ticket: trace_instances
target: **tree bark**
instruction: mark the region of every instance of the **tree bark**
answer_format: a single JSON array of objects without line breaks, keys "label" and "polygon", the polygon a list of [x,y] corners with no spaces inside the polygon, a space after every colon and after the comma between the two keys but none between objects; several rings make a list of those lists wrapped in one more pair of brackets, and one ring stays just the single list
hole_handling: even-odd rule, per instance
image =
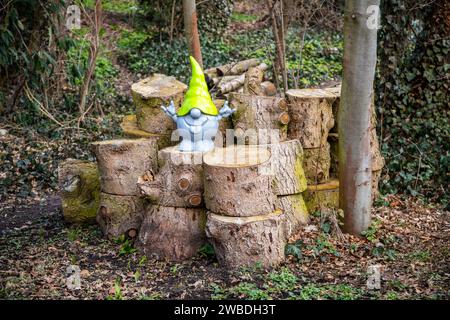
[{"label": "tree bark", "polygon": [[306,176],[307,182],[315,184],[323,182],[329,180],[330,167],[331,163],[330,152],[330,143],[325,143],[322,147],[316,148],[304,148],[303,168]]},{"label": "tree bark", "polygon": [[242,217],[259,215],[271,212],[275,209],[275,205],[276,197],[273,193],[271,187],[273,178],[271,172],[270,152],[265,148],[260,148],[253,146],[234,146],[221,149],[217,148],[212,152],[206,153],[203,160],[204,178],[204,197],[206,208],[215,213],[230,216]]},{"label": "tree bark", "polygon": [[284,248],[286,243],[284,225],[284,217],[280,210],[269,214],[250,217],[241,217],[239,218],[222,216],[209,212],[206,227],[206,234],[212,243],[220,265],[228,269],[236,269],[242,267],[254,267],[257,263],[266,268],[278,265],[284,260]]},{"label": "tree bark", "polygon": [[146,131],[142,130],[138,127],[137,122],[136,115],[128,115],[124,116],[120,125],[124,136],[128,138],[137,139],[141,138],[154,139],[156,140],[158,145],[158,149],[162,149],[173,145],[177,143],[176,141],[171,141],[171,135],[167,134],[158,134],[150,133]]},{"label": "tree bark", "polygon": [[149,258],[165,259],[171,261],[180,261],[191,258],[197,254],[199,249],[206,243],[205,227],[206,221],[206,212],[201,208],[176,208],[153,205],[149,205],[146,210],[145,217],[140,230],[138,241],[136,246]]},{"label": "tree bark", "polygon": [[324,183],[309,185],[303,196],[309,213],[313,213],[319,211],[321,211],[326,208],[335,209],[339,208],[339,180],[330,180]]},{"label": "tree bark", "polygon": [[121,139],[119,140],[111,140],[95,142],[91,144],[96,157],[100,175],[101,187],[102,192],[118,195],[139,195],[139,190],[137,184],[138,178],[146,172],[157,172],[157,144],[155,140],[143,139],[138,139],[134,140],[128,139]]},{"label": "tree bark", "polygon": [[265,94],[264,93],[262,86],[261,86],[264,75],[264,71],[262,68],[256,67],[251,67],[245,74],[244,88],[243,91],[244,94],[256,95],[260,96]]},{"label": "tree bark", "polygon": [[[246,73],[242,73],[242,74],[235,78],[229,81],[225,82],[219,82],[217,86],[218,90],[221,94],[226,94],[235,91],[241,87],[245,84]],[[264,72],[269,67],[264,63],[262,63],[255,68],[257,68],[262,72]]]},{"label": "tree bark", "polygon": [[254,58],[253,59],[249,59],[241,61],[235,63],[231,63],[221,66],[216,67],[208,70],[210,70],[215,69],[216,75],[220,76],[240,75],[246,72],[249,68],[254,67],[260,65],[260,61],[258,59]]},{"label": "tree bark", "polygon": [[377,28],[370,28],[369,19],[378,18],[373,16],[367,16],[368,7],[372,5],[379,6],[379,0],[347,0],[345,9],[344,22],[344,57],[342,90],[338,116],[339,126],[339,133],[340,197],[340,205],[344,212],[344,227],[346,232],[359,235],[370,226],[371,199],[371,185],[372,177],[370,147],[370,112],[371,96],[376,65],[377,33]]},{"label": "tree bark", "polygon": [[293,89],[286,92],[289,108],[289,112],[291,119],[288,130],[288,139],[298,139],[301,141],[303,148],[318,148],[326,143],[329,131],[334,125],[334,119],[332,115],[332,105],[336,97],[325,90],[319,89]]},{"label": "tree bark", "polygon": [[198,207],[202,205],[203,201],[202,197],[203,193],[203,183],[202,152],[182,152],[178,150],[178,146],[168,148],[164,149],[159,152],[159,169],[158,173],[148,172],[141,176],[137,182],[141,195],[145,196],[151,203],[164,206],[175,207]]},{"label": "tree bark", "polygon": [[58,181],[62,202],[62,210],[65,221],[78,224],[89,223],[95,222],[96,215],[99,205],[100,182],[97,165],[92,162],[73,159],[66,159],[58,166]]},{"label": "tree bark", "polygon": [[229,95],[230,106],[237,109],[232,118],[235,131],[235,135],[238,139],[238,144],[266,144],[272,142],[268,139],[273,137],[273,134],[276,134],[277,141],[285,141],[287,136],[287,130],[290,119],[287,108],[286,101],[282,98],[275,97],[257,96],[235,93]]},{"label": "tree bark", "polygon": [[184,22],[185,36],[187,41],[189,54],[197,61],[199,65],[203,68],[203,63],[202,58],[200,41],[198,27],[197,22],[197,18],[196,5],[195,0],[183,0],[183,12]]},{"label": "tree bark", "polygon": [[177,110],[181,106],[187,86],[174,78],[161,74],[155,74],[151,76],[132,85],[131,91],[134,103],[136,107],[136,115],[138,126],[141,129],[148,132],[158,134],[165,134],[170,135],[175,128],[174,121],[161,110],[161,105],[168,106],[172,100]]},{"label": "tree bark", "polygon": [[275,96],[277,92],[275,85],[272,82],[268,81],[263,81],[261,84],[261,86],[263,93],[262,95],[269,96]]},{"label": "tree bark", "polygon": [[286,239],[288,239],[299,231],[301,226],[306,224],[308,221],[308,210],[302,194],[292,194],[294,195],[278,196],[277,199],[277,208],[279,208],[283,211],[285,219],[285,233]]},{"label": "tree bark", "polygon": [[307,188],[307,183],[302,163],[303,163],[303,150],[299,141],[297,140],[292,140],[274,144],[262,145],[260,147],[266,147],[271,153],[271,169],[273,173],[273,192],[277,195],[290,195],[303,192]]},{"label": "tree bark", "polygon": [[100,204],[96,219],[104,235],[111,240],[117,238],[122,235],[132,238],[136,237],[141,225],[143,217],[143,213],[145,205],[145,200],[136,196],[129,196],[113,195],[102,192],[100,194]]}]

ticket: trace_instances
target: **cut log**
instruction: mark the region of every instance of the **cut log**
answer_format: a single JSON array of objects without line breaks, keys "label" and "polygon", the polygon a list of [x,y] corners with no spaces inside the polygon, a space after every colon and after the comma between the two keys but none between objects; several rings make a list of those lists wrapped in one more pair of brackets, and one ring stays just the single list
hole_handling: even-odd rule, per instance
[{"label": "cut log", "polygon": [[291,140],[274,144],[262,145],[260,147],[266,147],[271,153],[271,168],[274,177],[273,182],[273,192],[277,195],[289,195],[303,192],[307,188],[307,183],[304,171],[303,170],[303,150],[299,141],[300,140]]},{"label": "cut log", "polygon": [[212,79],[214,84],[214,85],[218,85],[220,83],[226,83],[228,82],[236,79],[239,78],[240,75],[231,75],[233,76],[229,76],[217,77]]},{"label": "cut log", "polygon": [[262,89],[263,91],[263,95],[268,96],[274,96],[277,94],[277,90],[276,87],[272,82],[268,81],[263,81],[261,84]]},{"label": "cut log", "polygon": [[250,67],[245,74],[245,78],[243,92],[244,94],[257,95],[259,96],[264,95],[264,92],[261,85],[263,78],[264,74],[264,70],[258,67]]},{"label": "cut log", "polygon": [[171,146],[177,143],[176,141],[171,141],[171,135],[167,134],[155,134],[139,129],[137,122],[136,115],[128,115],[123,118],[120,126],[122,130],[125,137],[138,139],[141,138],[156,139],[159,149],[162,149],[166,147]]},{"label": "cut log", "polygon": [[220,265],[229,269],[234,269],[242,267],[253,267],[258,264],[265,268],[276,266],[284,260],[284,249],[286,242],[285,237],[284,220],[284,216],[279,209],[271,214],[249,217],[227,217],[208,212],[206,228],[206,234],[212,243]]},{"label": "cut log", "polygon": [[100,141],[92,143],[92,149],[96,156],[100,175],[101,187],[102,192],[118,195],[139,195],[139,190],[137,186],[138,178],[146,172],[157,172],[157,144],[156,140],[144,139],[121,139],[117,140]]},{"label": "cut log", "polygon": [[338,120],[337,122],[338,116],[338,111],[340,103],[341,84],[338,85],[333,87],[328,88],[324,88],[324,90],[325,90],[336,97],[332,105],[332,113],[334,121],[334,125],[330,132],[337,133],[338,131]]},{"label": "cut log", "polygon": [[312,213],[322,210],[326,208],[335,209],[339,209],[339,180],[330,180],[325,183],[314,185],[308,185],[307,189],[303,195],[308,211]]},{"label": "cut log", "polygon": [[139,234],[139,239],[136,246],[149,258],[165,259],[171,261],[181,261],[195,256],[200,248],[206,243],[205,227],[206,221],[206,214],[203,208],[179,208],[150,205],[147,209],[145,215]]},{"label": "cut log", "polygon": [[158,156],[159,168],[158,172],[147,172],[137,179],[137,184],[141,195],[145,196],[151,203],[164,206],[173,207],[198,207],[202,204],[203,184],[203,176],[202,159],[203,153],[199,152],[182,152],[178,150],[178,145],[161,150]]},{"label": "cut log", "polygon": [[289,239],[293,234],[297,233],[300,229],[300,227],[308,222],[308,211],[304,200],[302,194],[293,194],[295,195],[279,196],[277,198],[277,207],[283,211],[285,218],[285,231],[286,239]]},{"label": "cut log", "polygon": [[138,127],[145,131],[158,134],[171,134],[175,127],[174,121],[161,110],[161,105],[168,106],[172,99],[177,110],[184,98],[184,94],[187,89],[186,85],[176,80],[175,78],[160,74],[155,74],[150,77],[142,80],[132,85],[131,91],[134,103],[136,107],[136,115]]},{"label": "cut log", "polygon": [[254,67],[260,64],[259,60],[254,58],[252,59],[244,60],[239,62],[226,64],[226,65],[216,67],[216,72],[218,76],[239,75],[240,75],[246,72],[249,68]]},{"label": "cut log", "polygon": [[276,141],[285,141],[287,136],[287,130],[290,119],[287,108],[286,101],[282,98],[277,97],[257,96],[235,93],[229,95],[230,106],[237,109],[232,118],[235,131],[235,135],[238,139],[238,144],[266,144],[271,142],[268,136],[273,137],[273,133],[278,136]]},{"label": "cut log", "polygon": [[102,192],[100,195],[100,205],[98,210],[96,219],[104,235],[111,239],[115,239],[123,235],[131,238],[136,237],[137,233],[140,228],[142,222],[145,203],[145,200],[136,196],[124,196],[107,194]]},{"label": "cut log", "polygon": [[334,121],[332,113],[332,105],[336,98],[336,96],[322,89],[293,89],[286,92],[289,108],[289,113],[291,117],[288,130],[288,135],[289,139],[298,139],[301,141],[303,148],[317,148],[323,145],[327,142],[328,134],[330,130],[334,125]]},{"label": "cut log", "polygon": [[97,165],[92,162],[73,159],[66,159],[58,166],[58,181],[61,198],[63,215],[66,222],[77,224],[90,223],[94,223],[99,204],[100,183]]},{"label": "cut log", "polygon": [[[224,94],[238,90],[238,89],[244,85],[245,81],[245,73],[240,75],[236,79],[223,83],[219,83],[217,87],[220,94]],[[265,64],[263,63],[257,66],[257,68],[263,72],[269,67]]]},{"label": "cut log", "polygon": [[252,216],[264,214],[268,212],[272,212],[275,208],[276,197],[273,193],[271,188],[273,177],[271,174],[270,152],[265,148],[261,148],[254,146],[234,146],[221,149],[217,148],[214,150],[205,154],[203,159],[204,179],[204,197],[206,208],[215,213],[230,216]]},{"label": "cut log", "polygon": [[322,147],[316,148],[303,148],[304,154],[303,167],[306,177],[308,183],[320,183],[329,179],[330,168],[331,164],[330,151],[330,145],[327,141]]}]

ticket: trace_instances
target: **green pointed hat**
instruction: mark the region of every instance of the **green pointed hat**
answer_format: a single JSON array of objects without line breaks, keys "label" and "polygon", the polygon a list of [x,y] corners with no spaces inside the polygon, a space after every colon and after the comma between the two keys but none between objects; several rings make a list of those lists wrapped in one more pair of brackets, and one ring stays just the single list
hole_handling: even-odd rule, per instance
[{"label": "green pointed hat", "polygon": [[192,70],[192,77],[190,81],[188,90],[184,98],[184,101],[181,107],[176,114],[179,116],[183,116],[189,113],[191,109],[196,108],[202,111],[202,113],[210,115],[217,115],[218,113],[217,109],[213,102],[209,93],[204,74],[200,66],[194,58],[190,55],[190,59]]}]

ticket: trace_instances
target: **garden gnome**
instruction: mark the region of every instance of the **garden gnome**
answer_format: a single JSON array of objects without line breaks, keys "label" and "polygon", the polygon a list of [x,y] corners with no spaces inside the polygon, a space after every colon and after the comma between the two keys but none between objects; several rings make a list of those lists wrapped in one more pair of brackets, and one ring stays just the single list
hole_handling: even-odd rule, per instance
[{"label": "garden gnome", "polygon": [[204,74],[200,66],[194,58],[190,55],[190,59],[192,70],[192,77],[189,84],[189,88],[185,96],[184,101],[177,113],[172,100],[168,107],[161,106],[164,112],[172,118],[176,123],[178,132],[183,139],[179,146],[179,150],[187,152],[192,151],[207,152],[214,148],[214,139],[218,130],[219,122],[222,118],[228,117],[237,110],[230,109],[226,101],[218,113],[218,111],[210,96]]}]

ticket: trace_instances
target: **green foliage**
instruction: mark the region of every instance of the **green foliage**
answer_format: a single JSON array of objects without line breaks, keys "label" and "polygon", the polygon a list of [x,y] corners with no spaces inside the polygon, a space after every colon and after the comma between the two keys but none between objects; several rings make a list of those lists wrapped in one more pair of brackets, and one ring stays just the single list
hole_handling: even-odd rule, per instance
[{"label": "green foliage", "polygon": [[315,284],[308,284],[302,288],[298,297],[299,299],[304,300],[330,299],[333,300],[353,300],[357,299],[362,296],[362,290],[349,285],[340,284],[338,285],[330,285],[318,286]]},{"label": "green foliage", "polygon": [[298,280],[297,276],[296,276],[287,268],[282,268],[279,272],[273,271],[268,275],[268,279],[270,282],[270,284],[266,285],[267,289],[274,292],[289,292],[294,290],[297,284]]},{"label": "green foliage", "polygon": [[269,294],[265,291],[257,287],[256,284],[247,282],[241,282],[240,284],[234,287],[230,290],[231,293],[238,296],[240,298],[242,298],[250,300],[266,300],[270,299],[270,298]]},{"label": "green foliage", "polygon": [[133,247],[133,245],[132,241],[131,241],[124,236],[126,235],[121,235],[114,241],[118,244],[120,244],[119,252],[119,256],[127,255],[135,253],[137,250],[137,249]]},{"label": "green foliage", "polygon": [[251,22],[256,20],[257,18],[257,16],[253,15],[249,15],[237,12],[233,12],[231,18],[232,21],[241,22]]},{"label": "green foliage", "polygon": [[285,248],[285,253],[286,255],[290,255],[294,257],[299,261],[302,259],[302,248],[304,245],[303,241],[302,240],[298,240],[294,243],[288,243]]},{"label": "green foliage", "polygon": [[[139,8],[136,0],[103,0],[102,3],[102,9],[105,11],[124,14],[132,14],[137,12]],[[95,0],[82,0],[82,1],[86,7],[91,9],[95,8]]]},{"label": "green foliage", "polygon": [[215,257],[215,253],[214,248],[210,243],[206,243],[208,244],[203,245],[199,250],[200,255],[207,258],[213,258]]},{"label": "green foliage", "polygon": [[366,237],[369,241],[374,242],[378,241],[377,234],[379,229],[381,225],[381,221],[376,219],[374,219],[371,223],[368,229],[362,232],[362,235]]},{"label": "green foliage", "polygon": [[122,292],[121,287],[121,283],[120,279],[116,279],[115,283],[114,284],[114,295],[108,295],[106,298],[106,300],[123,300]]},{"label": "green foliage", "polygon": [[431,200],[440,200],[445,206],[449,200],[447,189],[449,184],[450,142],[450,110],[449,106],[450,86],[448,75],[450,67],[450,26],[444,21],[448,15],[448,5],[445,10],[444,1],[436,1],[419,7],[416,1],[389,0],[383,2],[382,27],[380,34],[379,66],[378,71],[376,104],[381,115],[382,150],[386,158],[386,176],[381,185],[383,193],[401,193],[425,197]]}]

